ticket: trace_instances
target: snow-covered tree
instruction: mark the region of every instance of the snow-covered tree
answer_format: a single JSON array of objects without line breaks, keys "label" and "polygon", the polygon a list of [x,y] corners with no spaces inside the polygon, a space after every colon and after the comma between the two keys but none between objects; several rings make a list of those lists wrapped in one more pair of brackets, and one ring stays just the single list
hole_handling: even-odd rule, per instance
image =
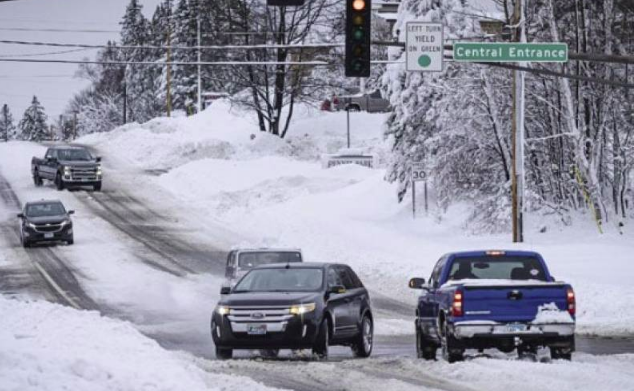
[{"label": "snow-covered tree", "polygon": [[0,136],[4,141],[8,141],[17,138],[17,131],[12,114],[7,104],[4,104],[0,113]]},{"label": "snow-covered tree", "polygon": [[47,117],[43,107],[35,95],[30,106],[27,110],[26,110],[22,119],[19,124],[21,132],[20,138],[23,140],[32,141],[41,141],[49,138],[49,135],[47,123]]}]

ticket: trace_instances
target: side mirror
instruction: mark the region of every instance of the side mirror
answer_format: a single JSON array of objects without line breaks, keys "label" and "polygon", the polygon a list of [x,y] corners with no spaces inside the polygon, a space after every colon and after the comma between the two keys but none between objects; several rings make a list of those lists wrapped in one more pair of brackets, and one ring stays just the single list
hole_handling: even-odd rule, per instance
[{"label": "side mirror", "polygon": [[344,286],[338,285],[334,285],[336,286],[332,286],[328,289],[328,293],[333,294],[342,294],[346,292],[346,288]]},{"label": "side mirror", "polygon": [[99,156],[98,155],[95,159],[96,162],[101,162],[102,160],[103,159]]},{"label": "side mirror", "polygon": [[25,218],[24,214],[23,213],[19,213],[18,215],[17,213],[17,217],[21,219]]},{"label": "side mirror", "polygon": [[222,295],[226,295],[231,293],[231,287],[227,286],[223,286],[222,288],[221,286],[220,293]]},{"label": "side mirror", "polygon": [[423,288],[425,285],[425,279],[423,278],[411,278],[409,282],[409,287],[412,289],[423,289]]},{"label": "side mirror", "polygon": [[75,214],[75,211],[74,210],[70,210],[67,212],[70,216],[71,215]]},{"label": "side mirror", "polygon": [[552,276],[551,275],[551,280],[552,282],[556,282],[557,281],[556,277]]}]

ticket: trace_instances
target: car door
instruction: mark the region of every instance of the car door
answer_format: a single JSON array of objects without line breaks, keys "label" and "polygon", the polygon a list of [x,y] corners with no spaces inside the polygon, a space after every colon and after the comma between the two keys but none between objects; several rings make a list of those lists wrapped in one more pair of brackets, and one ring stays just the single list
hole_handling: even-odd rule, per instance
[{"label": "car door", "polygon": [[[353,334],[355,325],[352,324],[349,310],[351,298],[350,294],[347,290],[343,293],[329,293],[328,304],[332,316],[333,326],[333,336],[336,340]],[[342,277],[342,273],[334,266],[329,267],[327,272],[328,290],[336,286],[345,286]]]},{"label": "car door", "polygon": [[233,279],[235,276],[235,257],[236,251],[234,250],[229,252],[227,256],[227,260],[225,274],[225,278],[229,280]]},{"label": "car door", "polygon": [[54,178],[53,172],[57,171],[51,167],[55,164],[56,165],[52,159],[57,158],[56,150],[52,149],[48,149],[45,155],[44,161],[42,163],[40,167],[40,174],[44,177],[50,179]]},{"label": "car door", "polygon": [[344,285],[350,296],[349,313],[351,324],[359,326],[361,320],[361,313],[364,303],[367,299],[367,292],[355,272],[348,266],[339,266],[338,269],[341,274]]},{"label": "car door", "polygon": [[446,257],[442,257],[436,264],[433,270],[428,283],[428,290],[423,290],[421,297],[421,305],[419,309],[419,314],[420,318],[425,324],[425,325],[433,327],[435,325],[438,314],[439,302],[438,304],[437,290],[439,287],[439,282],[442,271],[446,262]]}]

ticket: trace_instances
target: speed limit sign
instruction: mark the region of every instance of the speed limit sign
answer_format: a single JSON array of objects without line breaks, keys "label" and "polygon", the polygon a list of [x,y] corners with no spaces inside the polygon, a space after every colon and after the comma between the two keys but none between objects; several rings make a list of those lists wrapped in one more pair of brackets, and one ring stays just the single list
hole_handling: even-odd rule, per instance
[{"label": "speed limit sign", "polygon": [[424,181],[427,179],[427,175],[423,165],[416,165],[412,167],[411,178],[411,180],[415,182],[418,181]]}]

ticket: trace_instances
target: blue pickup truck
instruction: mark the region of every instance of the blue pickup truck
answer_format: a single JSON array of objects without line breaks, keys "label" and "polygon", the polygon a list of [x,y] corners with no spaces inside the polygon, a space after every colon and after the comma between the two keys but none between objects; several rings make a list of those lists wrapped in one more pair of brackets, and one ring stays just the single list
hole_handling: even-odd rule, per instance
[{"label": "blue pickup truck", "polygon": [[552,277],[542,257],[538,253],[523,251],[477,251],[450,253],[442,257],[435,266],[428,282],[421,278],[412,278],[408,287],[421,290],[416,311],[417,357],[432,360],[436,358],[437,349],[440,348],[444,359],[450,362],[462,361],[466,349],[484,350],[494,348],[506,353],[512,353],[516,348],[519,355],[536,354],[538,347],[549,347],[552,359],[570,359],[575,347],[575,295],[571,286]]}]

